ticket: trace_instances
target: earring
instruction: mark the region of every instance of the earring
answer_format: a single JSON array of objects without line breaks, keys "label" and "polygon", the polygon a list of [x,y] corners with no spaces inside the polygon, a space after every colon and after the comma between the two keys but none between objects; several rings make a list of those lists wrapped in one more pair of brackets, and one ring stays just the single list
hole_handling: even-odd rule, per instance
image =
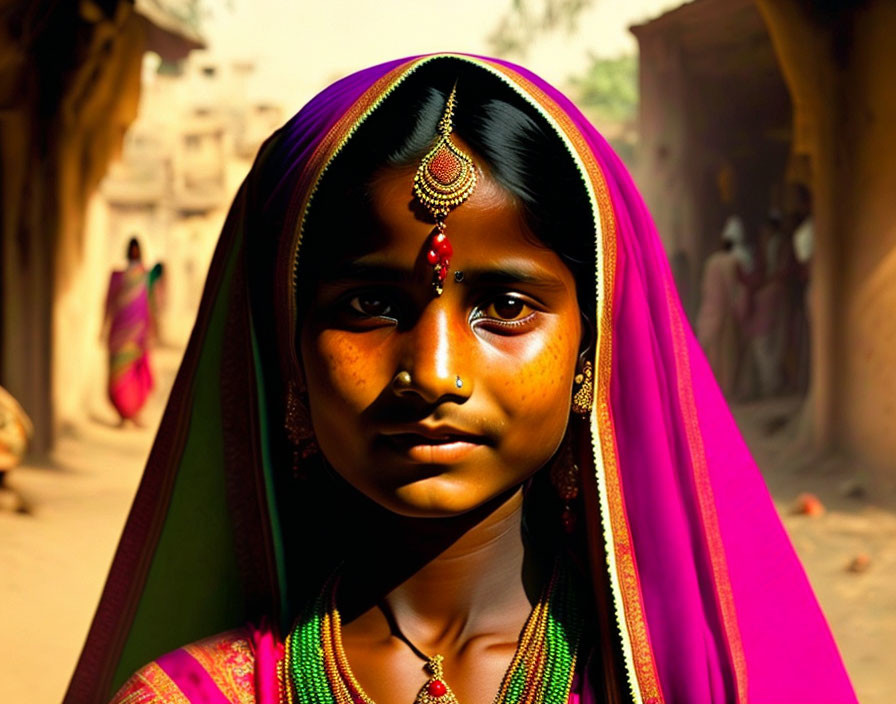
[{"label": "earring", "polygon": [[288,384],[286,400],[286,409],[284,426],[288,438],[293,445],[293,472],[296,477],[300,476],[300,462],[320,452],[316,441],[309,411],[296,382],[292,381]]},{"label": "earring", "polygon": [[594,399],[593,378],[593,368],[590,361],[584,362],[582,372],[576,375],[574,381],[579,387],[573,396],[571,410],[575,413],[581,415],[588,415],[591,411]]},{"label": "earring", "polygon": [[571,441],[568,432],[563,441],[562,447],[558,457],[552,466],[550,472],[550,480],[556,491],[558,496],[564,502],[564,507],[561,513],[561,524],[565,533],[570,534],[575,530],[577,519],[572,503],[578,496],[579,490],[580,471],[573,454]]}]

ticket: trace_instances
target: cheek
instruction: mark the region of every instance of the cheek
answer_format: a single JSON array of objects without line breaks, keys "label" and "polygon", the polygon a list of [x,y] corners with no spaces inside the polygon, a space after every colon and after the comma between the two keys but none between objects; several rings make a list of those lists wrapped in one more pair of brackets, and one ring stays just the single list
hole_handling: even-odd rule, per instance
[{"label": "cheek", "polygon": [[562,332],[553,331],[537,340],[516,340],[511,349],[506,349],[505,362],[515,362],[493,365],[500,370],[500,377],[496,378],[496,395],[509,420],[506,438],[508,450],[521,457],[528,455],[539,461],[546,461],[560,442],[568,421],[571,399],[572,382],[578,350],[578,338]]},{"label": "cheek", "polygon": [[349,409],[362,410],[372,403],[382,388],[377,366],[380,356],[370,354],[369,350],[357,344],[357,337],[344,331],[326,330],[303,340],[302,351],[310,403],[316,416],[327,415],[329,410],[342,412]]},{"label": "cheek", "polygon": [[564,403],[568,409],[569,395],[578,352],[578,335],[569,334],[564,325],[556,324],[532,334],[506,338],[506,342],[495,347],[501,359],[490,360],[490,365],[500,377],[500,386],[510,409],[530,406],[541,407],[554,414]]}]

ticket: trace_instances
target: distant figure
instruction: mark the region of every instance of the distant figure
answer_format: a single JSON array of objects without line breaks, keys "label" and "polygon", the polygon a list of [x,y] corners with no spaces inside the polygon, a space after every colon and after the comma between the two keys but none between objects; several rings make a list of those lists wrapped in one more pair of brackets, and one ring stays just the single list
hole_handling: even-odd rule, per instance
[{"label": "distant figure", "polygon": [[783,362],[787,339],[787,290],[788,256],[787,245],[782,227],[782,214],[776,210],[770,210],[760,233],[760,250],[761,280],[752,298],[753,305],[749,321],[750,351],[752,361],[758,376],[759,393],[763,398],[781,391],[783,383]]},{"label": "distant figure", "polygon": [[158,262],[150,270],[147,276],[149,305],[151,317],[152,339],[157,345],[161,346],[163,342],[161,316],[166,304],[166,279],[164,266],[162,262]]},{"label": "distant figure", "polygon": [[752,267],[752,257],[745,243],[746,238],[743,224],[739,217],[731,215],[726,222],[721,236],[722,249],[710,255],[705,261],[701,289],[701,300],[696,322],[697,336],[723,393],[728,397],[736,392],[743,337],[741,322],[746,315],[747,299],[746,288],[742,282],[742,268]]},{"label": "distant figure", "polygon": [[813,254],[814,248],[814,222],[811,214],[806,215],[796,229],[793,236],[793,245],[795,254],[798,261],[805,266],[808,266]]},{"label": "distant figure", "polygon": [[108,329],[109,374],[108,389],[110,400],[118,412],[122,426],[128,419],[140,426],[138,415],[154,384],[149,364],[148,351],[151,334],[151,316],[148,291],[148,276],[141,259],[140,245],[136,238],[131,238],[127,247],[127,269],[112,272],[106,299],[104,330]]},{"label": "distant figure", "polygon": [[803,184],[797,183],[792,186],[790,193],[790,210],[789,217],[793,227],[793,233],[791,238],[793,259],[797,275],[792,278],[790,297],[793,310],[793,320],[790,343],[790,360],[791,374],[797,391],[806,392],[809,386],[810,328],[811,314],[810,310],[811,294],[811,262],[813,257],[815,236],[811,190]]}]

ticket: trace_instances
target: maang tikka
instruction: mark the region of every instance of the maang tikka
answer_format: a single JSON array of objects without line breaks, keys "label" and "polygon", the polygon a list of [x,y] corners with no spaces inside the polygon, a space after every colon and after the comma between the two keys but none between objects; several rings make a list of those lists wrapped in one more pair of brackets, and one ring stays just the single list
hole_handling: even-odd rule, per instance
[{"label": "maang tikka", "polygon": [[445,218],[450,211],[470,197],[477,183],[476,171],[471,157],[460,149],[451,138],[456,100],[456,85],[450,93],[444,112],[438,124],[438,136],[435,144],[422,160],[416,172],[414,180],[414,194],[422,205],[426,207],[436,222],[436,228],[432,233],[426,255],[427,262],[433,267],[432,285],[436,295],[441,295],[444,282],[447,276],[453,249],[445,233]]}]

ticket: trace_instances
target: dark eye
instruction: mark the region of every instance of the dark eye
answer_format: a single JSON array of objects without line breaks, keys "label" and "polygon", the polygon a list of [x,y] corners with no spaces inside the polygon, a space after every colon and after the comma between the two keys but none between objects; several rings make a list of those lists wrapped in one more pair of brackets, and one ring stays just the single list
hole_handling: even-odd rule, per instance
[{"label": "dark eye", "polygon": [[394,315],[392,303],[382,297],[372,294],[362,294],[352,298],[349,302],[349,304],[353,311],[364,316],[373,317],[389,317]]},{"label": "dark eye", "polygon": [[513,321],[527,316],[532,312],[532,308],[523,299],[516,296],[508,295],[502,295],[492,300],[482,311],[484,317],[505,321]]}]

